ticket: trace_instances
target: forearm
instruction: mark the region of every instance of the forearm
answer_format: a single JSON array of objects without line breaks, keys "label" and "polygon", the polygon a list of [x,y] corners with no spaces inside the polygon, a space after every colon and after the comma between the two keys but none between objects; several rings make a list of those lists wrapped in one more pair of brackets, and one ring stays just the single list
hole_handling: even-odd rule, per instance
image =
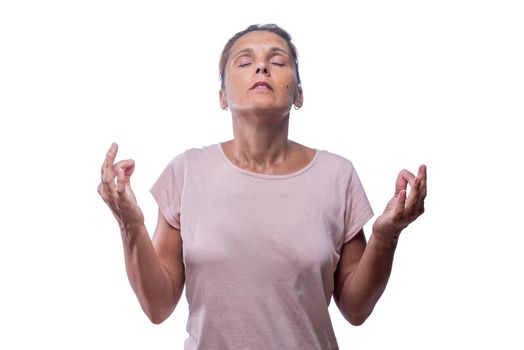
[{"label": "forearm", "polygon": [[384,239],[373,232],[360,261],[356,269],[347,278],[343,285],[340,299],[341,309],[345,317],[353,324],[361,324],[369,316],[385,289],[391,272],[394,254],[398,240],[398,237],[394,239]]},{"label": "forearm", "polygon": [[[353,324],[357,325],[363,323],[372,311],[385,289],[391,273],[394,255],[400,233],[419,216],[424,213],[424,200],[426,196],[427,188],[426,184],[427,178],[425,165],[420,165],[417,177],[405,169],[399,173],[395,186],[395,194],[388,203],[383,214],[376,219],[372,228],[373,232],[356,266],[343,281],[338,293],[339,307],[346,319]],[[407,186],[408,182],[411,188],[409,196],[407,197]]]},{"label": "forearm", "polygon": [[176,305],[175,291],[173,289],[172,281],[166,271],[162,266],[156,254],[155,249],[144,224],[134,227],[121,226],[121,232],[123,245],[126,270],[129,281],[138,299],[143,310],[153,323],[160,323],[170,314]]}]

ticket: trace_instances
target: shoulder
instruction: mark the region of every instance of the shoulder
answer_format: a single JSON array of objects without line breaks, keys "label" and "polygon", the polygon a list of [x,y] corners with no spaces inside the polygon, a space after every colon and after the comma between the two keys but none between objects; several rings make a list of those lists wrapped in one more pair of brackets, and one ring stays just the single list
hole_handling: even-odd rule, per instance
[{"label": "shoulder", "polygon": [[167,165],[166,169],[167,168],[173,171],[177,172],[182,170],[185,168],[185,164],[186,152],[188,151],[181,151],[183,152],[176,153],[171,159]]},{"label": "shoulder", "polygon": [[323,166],[332,170],[350,175],[354,172],[354,167],[353,162],[343,155],[323,149],[318,151],[320,152],[320,158],[321,156]]},{"label": "shoulder", "polygon": [[168,166],[176,172],[180,173],[189,171],[193,172],[206,171],[212,168],[213,164],[215,164],[219,154],[218,144],[210,144],[210,145],[187,147],[173,157],[172,158]]},{"label": "shoulder", "polygon": [[206,146],[184,148],[183,150],[173,156],[170,162],[172,165],[176,165],[180,166],[189,160],[204,156],[209,153],[213,152],[216,145],[204,145]]},{"label": "shoulder", "polygon": [[325,149],[308,147],[299,143],[294,141],[289,141],[298,147],[302,149],[304,153],[309,153],[313,154],[310,158],[314,158],[314,153],[315,149],[318,153],[318,159],[322,159],[321,163],[323,168],[328,168],[333,170],[350,171],[353,169],[353,165],[351,161],[343,155],[329,151]]},{"label": "shoulder", "polygon": [[210,166],[215,162],[219,154],[219,150],[218,146],[221,145],[216,143],[201,146],[197,146],[186,148],[182,155],[183,160],[186,167],[195,168],[199,168],[203,167]]}]

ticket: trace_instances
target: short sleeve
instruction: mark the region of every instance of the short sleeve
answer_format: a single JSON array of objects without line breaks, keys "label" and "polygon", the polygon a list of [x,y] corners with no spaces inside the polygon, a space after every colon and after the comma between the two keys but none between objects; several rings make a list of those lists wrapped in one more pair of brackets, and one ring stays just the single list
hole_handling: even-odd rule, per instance
[{"label": "short sleeve", "polygon": [[352,164],[346,192],[346,204],[344,217],[345,223],[345,227],[343,245],[352,239],[374,215],[368,199],[357,173]]},{"label": "short sleeve", "polygon": [[175,228],[180,229],[181,225],[180,213],[181,209],[181,202],[185,176],[185,152],[178,155],[167,165],[151,188],[150,191],[157,203],[161,212],[168,223]]}]

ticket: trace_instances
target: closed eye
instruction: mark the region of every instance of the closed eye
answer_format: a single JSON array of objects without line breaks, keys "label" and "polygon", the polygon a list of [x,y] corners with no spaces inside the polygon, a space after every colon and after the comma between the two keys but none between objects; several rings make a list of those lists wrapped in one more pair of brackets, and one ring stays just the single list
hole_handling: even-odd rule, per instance
[{"label": "closed eye", "polygon": [[243,64],[239,64],[238,67],[244,67],[249,65],[252,63],[245,63]]},{"label": "closed eye", "polygon": [[273,62],[272,64],[278,66],[282,66],[280,67],[285,66],[285,64]]}]

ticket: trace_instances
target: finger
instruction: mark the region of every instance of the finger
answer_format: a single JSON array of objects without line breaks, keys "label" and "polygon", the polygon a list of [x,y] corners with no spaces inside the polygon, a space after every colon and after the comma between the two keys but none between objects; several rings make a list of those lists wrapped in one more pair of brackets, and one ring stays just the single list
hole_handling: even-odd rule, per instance
[{"label": "finger", "polygon": [[131,174],[134,169],[130,169],[133,168],[134,168],[134,160],[130,159],[126,159],[128,160],[122,160],[116,163],[115,163],[113,167],[115,171],[120,168],[124,169],[124,170],[128,176]]},{"label": "finger", "polygon": [[415,177],[414,183],[410,190],[410,192],[407,198],[405,208],[405,215],[409,217],[410,216],[414,213],[417,206],[420,201],[420,188],[421,180],[418,176],[416,179]]},{"label": "finger", "polygon": [[122,168],[118,168],[120,169],[117,169],[117,191],[120,195],[124,193],[126,184],[125,174],[123,169]]},{"label": "finger", "polygon": [[424,206],[424,202],[427,192],[427,169],[426,165],[423,164],[419,166],[420,185],[418,199],[415,209],[415,213],[417,217],[423,214],[425,210]]},{"label": "finger", "polygon": [[125,171],[125,176],[129,178],[133,173],[135,168],[135,164],[134,160],[130,159],[129,162],[129,166],[124,169]]},{"label": "finger", "polygon": [[427,169],[426,165],[422,164],[419,168],[419,175],[421,178],[420,191],[422,199],[423,199],[426,197],[427,193]]},{"label": "finger", "polygon": [[[112,143],[108,150],[107,149],[106,155],[103,162],[102,163],[102,168],[101,166],[100,171],[102,174],[102,176],[107,165],[107,162],[108,154],[113,151],[112,150],[115,144],[116,143]],[[114,157],[113,158],[114,160]]]},{"label": "finger", "polygon": [[400,192],[401,190],[405,190],[407,189],[407,185],[409,182],[410,186],[414,186],[414,181],[415,177],[412,173],[405,169],[404,169],[399,172],[396,182],[395,196],[396,195],[397,196]]},{"label": "finger", "polygon": [[405,209],[406,195],[406,190],[401,190],[398,195],[394,209],[394,213],[396,218],[400,218],[403,214]]},{"label": "finger", "polygon": [[105,189],[109,195],[113,195],[115,188],[114,180],[116,175],[114,168],[114,161],[118,149],[118,145],[114,142],[106,154],[106,158],[104,162],[104,166],[102,174],[102,179],[103,185]]},{"label": "finger", "polygon": [[407,201],[405,214],[412,220],[424,213],[424,201],[426,194],[426,165],[421,165],[418,170],[418,174],[415,181],[415,185],[410,194]]},{"label": "finger", "polygon": [[121,168],[124,172],[125,178],[125,182],[130,185],[130,178],[134,171],[135,164],[133,160],[129,159],[130,160],[123,160],[115,164],[114,169],[115,173],[116,172]]},{"label": "finger", "polygon": [[115,175],[113,168],[114,164],[113,164],[118,150],[118,146],[116,143],[112,143],[112,144],[109,150],[107,151],[103,166],[102,171],[103,180],[109,179],[113,180]]},{"label": "finger", "polygon": [[415,184],[415,181],[416,177],[414,174],[409,171],[405,169],[404,168],[401,172],[401,173],[404,178],[409,184],[412,188]]},{"label": "finger", "polygon": [[102,184],[104,183],[100,183],[97,189],[102,199],[111,207],[112,200],[108,193],[106,187]]},{"label": "finger", "polygon": [[402,190],[406,190],[407,186],[407,182],[403,175],[402,174],[402,170],[398,175],[396,180],[395,187],[395,196],[397,197]]}]

